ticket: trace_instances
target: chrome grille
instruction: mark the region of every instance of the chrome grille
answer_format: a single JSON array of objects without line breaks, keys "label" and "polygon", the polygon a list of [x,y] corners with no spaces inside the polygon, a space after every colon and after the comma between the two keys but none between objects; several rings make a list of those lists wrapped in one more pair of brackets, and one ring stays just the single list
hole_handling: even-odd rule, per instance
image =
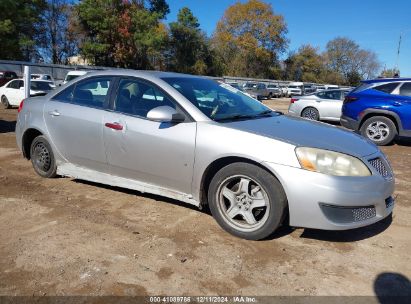
[{"label": "chrome grille", "polygon": [[369,163],[375,168],[378,173],[382,175],[385,179],[389,179],[393,176],[392,175],[389,169],[387,169],[387,167],[385,163],[379,158],[375,158],[370,160],[369,159]]},{"label": "chrome grille", "polygon": [[352,209],[353,217],[353,218],[355,222],[361,221],[372,218],[376,216],[376,211],[374,207],[365,207],[363,208],[358,208]]}]

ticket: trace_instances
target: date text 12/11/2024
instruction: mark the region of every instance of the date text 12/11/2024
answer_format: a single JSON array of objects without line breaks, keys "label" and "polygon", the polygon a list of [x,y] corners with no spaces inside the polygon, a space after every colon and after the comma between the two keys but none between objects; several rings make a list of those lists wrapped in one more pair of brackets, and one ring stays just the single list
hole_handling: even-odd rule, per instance
[{"label": "date text 12/11/2024", "polygon": [[153,296],[149,298],[149,303],[256,303],[258,302],[255,297],[243,296],[233,296],[229,297],[225,296],[196,296],[192,297],[186,296]]}]

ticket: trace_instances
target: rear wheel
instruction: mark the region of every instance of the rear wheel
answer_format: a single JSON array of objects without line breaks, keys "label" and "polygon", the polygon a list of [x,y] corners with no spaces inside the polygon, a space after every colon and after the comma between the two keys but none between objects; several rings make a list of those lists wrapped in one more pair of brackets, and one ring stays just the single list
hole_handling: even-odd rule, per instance
[{"label": "rear wheel", "polygon": [[50,145],[47,140],[44,136],[41,135],[36,137],[33,141],[31,145],[30,154],[31,161],[34,169],[36,173],[43,177],[47,178],[51,178],[56,176],[57,167],[55,161],[54,155]]},{"label": "rear wheel", "polygon": [[366,137],[378,145],[388,145],[393,141],[397,134],[397,130],[395,125],[393,121],[387,117],[381,116],[375,116],[366,120],[362,125],[360,131],[363,136]]},{"label": "rear wheel", "polygon": [[265,238],[272,234],[281,224],[287,203],[286,196],[282,187],[278,180],[272,175],[258,166],[246,163],[233,163],[223,168],[215,175],[210,184],[208,195],[210,209],[214,217],[221,227],[231,234],[243,238],[253,240],[257,240]]},{"label": "rear wheel", "polygon": [[318,110],[312,107],[307,107],[309,108],[306,108],[302,111],[301,116],[302,117],[307,119],[314,120],[318,121],[320,117],[319,114]]},{"label": "rear wheel", "polygon": [[11,107],[11,105],[10,105],[8,100],[6,96],[2,96],[1,98],[1,102],[4,109],[10,109]]}]

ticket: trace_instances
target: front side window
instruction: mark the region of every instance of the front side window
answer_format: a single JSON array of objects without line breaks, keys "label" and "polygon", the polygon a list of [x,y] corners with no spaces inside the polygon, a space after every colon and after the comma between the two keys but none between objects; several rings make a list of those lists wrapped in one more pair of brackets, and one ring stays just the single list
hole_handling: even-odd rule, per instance
[{"label": "front side window", "polygon": [[159,106],[169,106],[176,109],[176,105],[164,94],[156,87],[143,81],[135,79],[122,79],[119,84],[116,97],[114,104],[114,110],[127,114],[134,115],[142,117],[146,117],[149,111]]},{"label": "front side window", "polygon": [[253,98],[249,97],[240,91],[224,83],[220,83],[214,80],[197,77],[164,77],[163,80],[172,86],[184,96],[203,113],[208,117],[216,121],[228,120],[234,118],[249,118],[256,117],[262,114],[273,112]]},{"label": "front side window", "polygon": [[390,94],[398,87],[398,83],[394,82],[395,83],[389,83],[377,86],[372,89],[377,90],[385,93]]},{"label": "front side window", "polygon": [[409,83],[405,83],[401,86],[400,91],[400,95],[405,96],[411,96],[411,82],[407,82]]}]

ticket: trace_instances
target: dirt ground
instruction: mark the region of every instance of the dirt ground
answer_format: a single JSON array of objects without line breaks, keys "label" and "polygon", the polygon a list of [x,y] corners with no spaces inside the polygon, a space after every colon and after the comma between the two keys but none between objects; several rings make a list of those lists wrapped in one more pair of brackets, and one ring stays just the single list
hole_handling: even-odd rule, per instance
[{"label": "dirt ground", "polygon": [[[14,129],[17,110],[0,110],[0,295],[221,295],[411,295],[411,143],[405,142],[382,148],[392,163],[395,172],[397,203],[392,217],[366,228],[342,232],[332,232],[304,229],[281,228],[271,239],[257,242],[243,240],[233,237],[222,230],[208,213],[166,198],[66,178],[44,179],[35,174],[29,161],[25,160],[16,147]],[[288,100],[273,100],[263,102],[276,109],[287,111]]]}]

